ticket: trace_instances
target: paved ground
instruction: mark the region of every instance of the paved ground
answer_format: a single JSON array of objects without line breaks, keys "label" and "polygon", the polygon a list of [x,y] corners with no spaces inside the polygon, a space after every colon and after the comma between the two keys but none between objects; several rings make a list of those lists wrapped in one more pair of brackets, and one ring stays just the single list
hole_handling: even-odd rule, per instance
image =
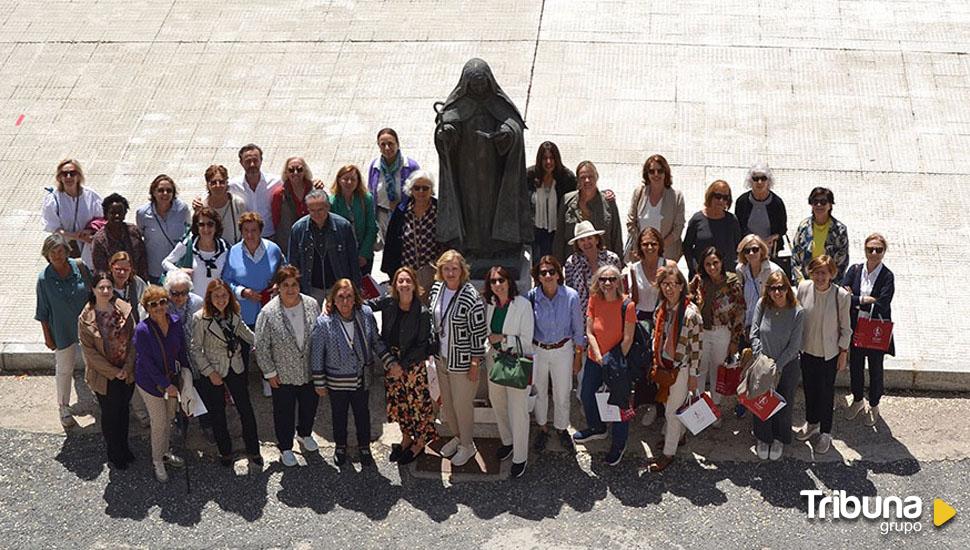
[{"label": "paved ground", "polygon": [[887,367],[907,371],[970,371],[970,340],[962,337],[970,303],[949,281],[968,279],[970,272],[960,257],[970,236],[967,222],[970,136],[970,4],[960,1],[680,2],[676,3],[600,1],[391,2],[364,0],[207,3],[196,1],[145,2],[112,0],[99,2],[4,2],[0,24],[0,177],[7,183],[0,199],[0,267],[6,303],[0,312],[0,343],[39,343],[41,334],[32,319],[34,274],[42,267],[38,208],[57,159],[71,155],[83,160],[90,185],[104,194],[118,190],[140,205],[146,198],[148,182],[161,171],[174,176],[186,196],[200,192],[204,167],[218,161],[237,173],[235,150],[244,142],[257,141],[266,151],[266,168],[275,172],[288,155],[304,155],[318,176],[328,179],[344,162],[363,164],[377,154],[373,134],[384,125],[398,129],[404,149],[427,167],[435,168],[432,102],[446,97],[468,57],[488,59],[502,86],[526,114],[528,151],[547,138],[558,142],[570,167],[588,157],[600,166],[603,186],[615,189],[624,212],[645,156],[660,151],[673,163],[675,185],[684,191],[690,213],[700,207],[703,188],[715,178],[727,178],[739,195],[744,167],[763,159],[773,166],[794,227],[809,212],[804,200],[810,187],[824,183],[836,191],[835,215],[848,224],[852,258],[861,259],[863,236],[878,229],[890,238],[887,262],[897,274],[896,320],[899,355]]},{"label": "paved ground", "polygon": [[[753,454],[749,419],[728,418],[720,430],[709,429],[679,452],[680,461],[664,474],[651,474],[642,468],[647,456],[658,451],[659,428],[634,426],[627,454],[618,468],[604,466],[605,442],[596,442],[573,457],[552,446],[543,454],[533,452],[523,479],[476,482],[420,478],[385,461],[389,445],[399,437],[393,426],[379,424],[380,399],[372,399],[378,468],[340,471],[333,466],[328,406],[323,401],[315,430],[322,452],[300,456],[301,467],[286,470],[279,463],[272,436],[268,400],[255,398],[266,469],[248,474],[244,459],[231,472],[215,462],[214,447],[192,426],[188,443],[191,493],[181,472],[166,485],[156,484],[149,470],[147,434],[133,425],[133,447],[140,460],[124,473],[107,467],[90,397],[85,393],[78,408],[82,427],[65,436],[56,425],[50,377],[1,377],[0,384],[0,510],[0,532],[9,547],[164,547],[344,547],[351,548],[422,547],[569,548],[642,547],[747,548],[818,547],[875,546],[966,548],[970,541],[963,513],[970,507],[970,430],[961,422],[944,421],[970,405],[967,399],[932,395],[893,395],[884,400],[885,419],[872,429],[836,416],[835,445],[827,455],[813,457],[807,444],[792,445],[783,461],[763,464]],[[919,533],[882,535],[880,522],[866,520],[826,522],[807,519],[807,503],[800,490],[844,491],[853,496],[918,496],[924,501]],[[943,498],[958,510],[958,517],[940,530],[932,527],[932,498]],[[573,424],[583,424],[574,406]],[[239,442],[238,422],[230,424]],[[799,402],[795,418],[804,415]]]}]

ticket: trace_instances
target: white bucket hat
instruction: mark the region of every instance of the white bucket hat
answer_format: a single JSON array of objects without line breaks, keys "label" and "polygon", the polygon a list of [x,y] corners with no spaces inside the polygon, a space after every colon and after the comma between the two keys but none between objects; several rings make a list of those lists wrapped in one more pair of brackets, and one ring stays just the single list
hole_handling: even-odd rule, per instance
[{"label": "white bucket hat", "polygon": [[568,241],[568,245],[572,245],[577,241],[586,237],[596,236],[605,234],[605,230],[596,230],[590,221],[582,221],[575,225],[574,232],[574,237]]}]

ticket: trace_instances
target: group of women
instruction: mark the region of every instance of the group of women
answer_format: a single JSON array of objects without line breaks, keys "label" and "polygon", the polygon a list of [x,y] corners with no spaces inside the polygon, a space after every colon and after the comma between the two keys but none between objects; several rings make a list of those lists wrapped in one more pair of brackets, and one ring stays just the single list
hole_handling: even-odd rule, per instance
[{"label": "group of women", "polygon": [[[227,401],[235,403],[250,464],[262,465],[257,428],[245,378],[249,366],[256,363],[273,402],[274,427],[283,465],[295,466],[294,434],[307,453],[319,450],[311,432],[320,397],[330,397],[337,465],[346,465],[349,412],[354,414],[359,462],[370,465],[369,379],[376,374],[384,378],[388,419],[400,424],[403,437],[389,458],[404,465],[416,459],[436,436],[431,384],[440,388],[442,418],[455,436],[438,451],[459,467],[476,456],[473,404],[483,377],[501,436],[498,459],[510,459],[513,478],[524,474],[530,449],[529,390],[494,382],[488,376],[501,354],[532,358],[537,452],[547,447],[549,416],[563,448],[611,436],[606,463],[619,464],[627,444],[629,413],[607,430],[596,398],[623,367],[639,323],[649,340],[649,363],[635,366],[629,407],[644,407],[644,425],[663,415],[663,450],[649,467],[659,472],[671,463],[685,431],[675,414],[691,393],[709,392],[718,404],[717,371],[746,347],[775,361],[780,373],[776,391],[791,403],[801,373],[808,423],[796,434],[820,453],[830,448],[835,372],[850,365],[854,401],[846,417],[864,416],[869,426],[877,422],[884,352],[855,346],[850,337],[860,315],[889,319],[894,279],[882,260],[888,243],[879,233],[865,239],[866,263],[849,266],[846,227],[832,216],[833,192],[820,186],[809,194],[812,215],[799,225],[793,244],[786,245],[787,213],[767,165],[752,166],[733,215],[731,186],[719,179],[707,188],[703,207],[685,224],[683,195],[673,187],[670,165],[661,154],[648,157],[626,219],[628,238],[624,243],[615,195],[597,188],[599,175],[593,162],[581,162],[575,173],[564,167],[557,145],[543,142],[528,173],[535,211],[534,287],[522,293],[505,266],[490,269],[481,294],[469,280],[469,266],[458,250],[444,250],[435,239],[436,205],[433,177],[400,151],[397,133],[386,127],[377,134],[381,155],[369,165],[367,187],[357,166],[342,166],[330,188],[332,211],[352,222],[361,272],[370,272],[376,250],[384,250],[381,270],[390,275],[389,296],[364,303],[359,280],[338,279],[322,302],[300,293],[300,271],[286,263],[287,226],[306,214],[306,193],[322,186],[301,157],[288,158],[271,206],[276,235],[263,238],[264,220],[228,191],[226,168],[215,165],[205,171],[207,195],[190,208],[178,198],[174,180],[161,174],[150,184],[148,204],[138,209],[135,225],[124,222],[129,202],[115,193],[103,200],[84,185],[83,170],[75,159],[61,162],[44,202],[46,268],[37,279],[37,318],[55,355],[59,413],[64,426],[71,426],[70,381],[79,341],[89,385],[98,396],[109,462],[122,469],[134,459],[127,443],[128,405],[135,386],[152,432],[152,460],[158,480],[183,461],[168,451],[169,430],[178,395],[191,385],[208,408],[207,422],[224,465],[235,460],[224,414]],[[791,406],[764,422],[754,419],[757,455],[777,460],[791,439]],[[570,434],[568,410],[574,374],[588,427]],[[866,359],[870,374],[869,407],[863,397]],[[688,268],[687,278],[676,265],[683,254]]]}]

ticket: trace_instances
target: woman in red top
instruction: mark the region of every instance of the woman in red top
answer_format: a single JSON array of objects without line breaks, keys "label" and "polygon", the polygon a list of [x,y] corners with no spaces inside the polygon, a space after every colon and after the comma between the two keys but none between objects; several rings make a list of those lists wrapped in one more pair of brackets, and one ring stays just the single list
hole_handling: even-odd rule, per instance
[{"label": "woman in red top", "polygon": [[[588,425],[587,429],[575,433],[573,437],[577,443],[607,438],[607,430],[600,416],[595,396],[605,379],[605,372],[612,362],[622,360],[618,355],[626,356],[632,346],[636,319],[636,304],[631,301],[625,302],[626,296],[621,292],[620,271],[616,266],[608,265],[598,269],[593,276],[587,313],[588,356],[584,367],[581,385],[581,400]],[[614,422],[612,428],[612,445],[604,460],[611,466],[619,463],[624,452],[629,430],[628,422]],[[624,302],[627,306],[625,312],[621,312]]]}]

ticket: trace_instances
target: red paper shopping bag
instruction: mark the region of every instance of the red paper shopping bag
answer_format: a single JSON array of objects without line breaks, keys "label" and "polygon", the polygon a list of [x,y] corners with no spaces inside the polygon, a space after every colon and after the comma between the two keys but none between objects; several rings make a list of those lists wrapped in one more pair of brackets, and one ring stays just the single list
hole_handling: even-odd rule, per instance
[{"label": "red paper shopping bag", "polygon": [[891,321],[867,318],[860,315],[858,319],[856,328],[853,335],[853,343],[855,347],[876,350],[885,352],[889,350],[892,336],[893,324]]},{"label": "red paper shopping bag", "polygon": [[715,389],[717,393],[726,396],[731,396],[737,394],[737,389],[741,379],[741,367],[736,363],[728,365],[722,363],[718,368],[717,373],[717,377]]},{"label": "red paper shopping bag", "polygon": [[786,405],[785,399],[774,390],[771,390],[753,399],[749,399],[744,393],[738,395],[738,401],[762,421],[766,421]]}]

